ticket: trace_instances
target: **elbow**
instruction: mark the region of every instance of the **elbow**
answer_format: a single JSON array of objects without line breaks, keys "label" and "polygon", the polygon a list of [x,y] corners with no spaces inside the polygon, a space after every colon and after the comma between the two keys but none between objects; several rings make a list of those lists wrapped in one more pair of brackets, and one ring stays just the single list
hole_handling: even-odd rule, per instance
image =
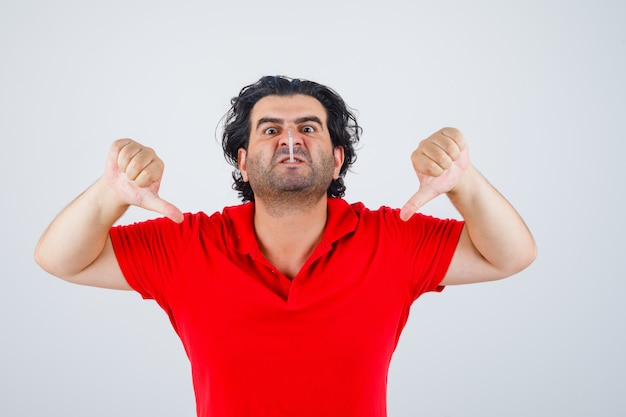
[{"label": "elbow", "polygon": [[496,261],[491,261],[485,257],[483,257],[484,261],[490,265],[491,274],[489,279],[484,279],[485,281],[498,280],[510,277],[521,272],[530,266],[535,260],[538,254],[537,246],[532,239],[530,242],[524,245],[519,245],[513,250],[507,251],[506,255],[501,257]]},{"label": "elbow", "polygon": [[530,266],[536,259],[538,255],[538,251],[536,243],[532,240],[529,244],[525,245],[523,249],[518,252],[517,256],[515,256],[514,260],[509,263],[508,272],[505,276],[510,276],[518,273],[524,270]]},{"label": "elbow", "polygon": [[34,261],[41,269],[50,274],[58,277],[60,276],[55,270],[54,263],[50,262],[48,258],[45,255],[45,251],[42,250],[40,244],[38,244],[35,249],[33,256]]},{"label": "elbow", "polygon": [[54,256],[51,255],[39,241],[36,247],[33,254],[33,259],[36,264],[43,270],[51,275],[64,280],[70,281],[71,274],[63,268],[63,264],[57,261],[56,263],[54,260]]},{"label": "elbow", "polygon": [[36,264],[40,267],[47,272],[48,272],[48,270],[47,265],[45,260],[45,256],[43,256],[41,248],[41,242],[38,242],[38,243],[35,248],[33,255],[33,259]]},{"label": "elbow", "polygon": [[527,267],[535,261],[538,255],[538,249],[535,241],[533,239],[531,251],[529,251],[528,264],[525,266]]},{"label": "elbow", "polygon": [[531,237],[528,243],[524,252],[525,255],[523,259],[523,269],[524,269],[531,265],[536,259],[538,255],[538,250],[537,245],[535,240]]},{"label": "elbow", "polygon": [[530,249],[528,252],[527,259],[526,257],[526,262],[523,268],[524,269],[530,266],[536,259],[538,255],[538,249],[536,244],[537,243],[533,241]]}]

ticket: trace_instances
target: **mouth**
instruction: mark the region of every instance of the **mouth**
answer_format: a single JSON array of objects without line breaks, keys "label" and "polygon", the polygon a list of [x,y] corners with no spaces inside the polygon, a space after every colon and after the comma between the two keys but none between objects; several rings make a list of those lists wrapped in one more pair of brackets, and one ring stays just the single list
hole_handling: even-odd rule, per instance
[{"label": "mouth", "polygon": [[277,161],[278,164],[293,164],[306,162],[305,158],[302,157],[294,153],[293,157],[293,161],[290,160],[290,155],[283,155],[278,158]]},{"label": "mouth", "polygon": [[292,162],[289,157],[281,159],[279,162],[281,164],[293,164],[303,162],[303,161],[299,159],[294,156],[294,160]]}]

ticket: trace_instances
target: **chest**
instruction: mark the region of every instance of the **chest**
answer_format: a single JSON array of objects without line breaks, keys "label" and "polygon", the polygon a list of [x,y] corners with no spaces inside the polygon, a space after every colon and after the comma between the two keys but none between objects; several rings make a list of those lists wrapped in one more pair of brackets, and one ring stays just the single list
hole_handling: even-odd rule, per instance
[{"label": "chest", "polygon": [[[411,300],[409,288],[402,276],[402,268],[377,261],[376,251],[365,255],[368,261],[355,262],[351,255],[340,250],[322,249],[319,256],[312,256],[290,280],[260,254],[245,255],[221,259],[188,268],[181,292],[173,303],[170,315],[185,346],[192,352],[201,351],[206,356],[218,358],[261,358],[265,361],[292,359],[297,362],[297,357],[316,357],[320,363],[345,351],[364,361],[380,356],[381,351],[391,356],[400,332],[406,321]],[[254,354],[249,353],[254,345]]]}]

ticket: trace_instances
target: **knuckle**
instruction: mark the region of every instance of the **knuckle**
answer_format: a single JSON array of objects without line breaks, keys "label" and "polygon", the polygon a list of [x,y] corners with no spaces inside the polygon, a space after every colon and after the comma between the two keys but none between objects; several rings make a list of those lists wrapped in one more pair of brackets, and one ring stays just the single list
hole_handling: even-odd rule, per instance
[{"label": "knuckle", "polygon": [[148,156],[152,156],[156,155],[156,154],[153,148],[149,147],[141,147],[141,152]]},{"label": "knuckle", "polygon": [[154,183],[160,181],[163,170],[163,164],[161,160],[156,160],[146,166],[142,167],[141,171],[137,176],[136,181],[142,186],[146,186]]},{"label": "knuckle", "polygon": [[127,163],[126,168],[126,172],[129,173],[135,173],[136,175],[140,173],[141,172],[143,167],[141,165],[137,159],[133,158]]},{"label": "knuckle", "polygon": [[448,156],[454,160],[458,158],[460,151],[459,146],[453,141],[451,140],[444,144],[444,147],[445,155]]},{"label": "knuckle", "polygon": [[442,134],[454,142],[459,149],[462,150],[465,148],[465,138],[463,134],[459,129],[449,127],[441,130]]},{"label": "knuckle", "polygon": [[413,163],[414,163],[419,160],[420,156],[422,153],[420,149],[420,147],[412,152],[410,158]]},{"label": "knuckle", "polygon": [[429,156],[430,154],[432,160],[436,162],[444,161],[445,160],[449,158],[447,148],[447,144],[437,143],[436,142],[429,150]]},{"label": "knuckle", "polygon": [[142,187],[146,187],[153,183],[151,179],[151,174],[144,170],[139,174],[135,180],[134,180],[137,186]]},{"label": "knuckle", "polygon": [[419,161],[423,154],[423,152],[418,148],[411,153],[411,157],[410,158],[413,165],[416,166],[419,162]]},{"label": "knuckle", "polygon": [[443,173],[443,169],[440,164],[439,164],[434,161],[430,164],[430,165],[429,169],[431,173],[432,176],[438,176],[442,174]]},{"label": "knuckle", "polygon": [[126,154],[127,153],[134,148],[137,143],[131,139],[125,138],[121,139],[119,139],[114,142],[112,146],[121,155],[122,153]]},{"label": "knuckle", "polygon": [[115,140],[112,144],[113,147],[121,148],[132,142],[132,140],[128,138],[122,138]]},{"label": "knuckle", "polygon": [[422,168],[422,172],[428,175],[433,176],[440,176],[443,171],[442,167],[436,162],[433,160],[428,160],[423,164]]},{"label": "knuckle", "polygon": [[438,164],[442,170],[446,170],[450,168],[452,165],[452,160],[449,158],[444,158],[440,160]]},{"label": "knuckle", "polygon": [[130,161],[134,155],[135,151],[133,149],[133,145],[129,143],[130,144],[122,145],[119,149],[119,157],[120,159]]},{"label": "knuckle", "polygon": [[444,127],[441,131],[443,134],[449,137],[456,138],[460,136],[461,134],[460,130],[456,128],[452,127]]}]

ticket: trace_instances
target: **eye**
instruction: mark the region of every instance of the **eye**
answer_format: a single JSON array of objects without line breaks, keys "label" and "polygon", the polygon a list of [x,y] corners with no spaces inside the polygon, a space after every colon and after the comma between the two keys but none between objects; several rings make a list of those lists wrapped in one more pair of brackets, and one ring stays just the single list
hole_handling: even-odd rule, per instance
[{"label": "eye", "polygon": [[277,133],[279,131],[276,128],[272,127],[271,127],[264,130],[264,134],[272,135]]},{"label": "eye", "polygon": [[313,126],[307,125],[302,128],[302,132],[307,133],[313,133],[315,132],[315,128]]}]

